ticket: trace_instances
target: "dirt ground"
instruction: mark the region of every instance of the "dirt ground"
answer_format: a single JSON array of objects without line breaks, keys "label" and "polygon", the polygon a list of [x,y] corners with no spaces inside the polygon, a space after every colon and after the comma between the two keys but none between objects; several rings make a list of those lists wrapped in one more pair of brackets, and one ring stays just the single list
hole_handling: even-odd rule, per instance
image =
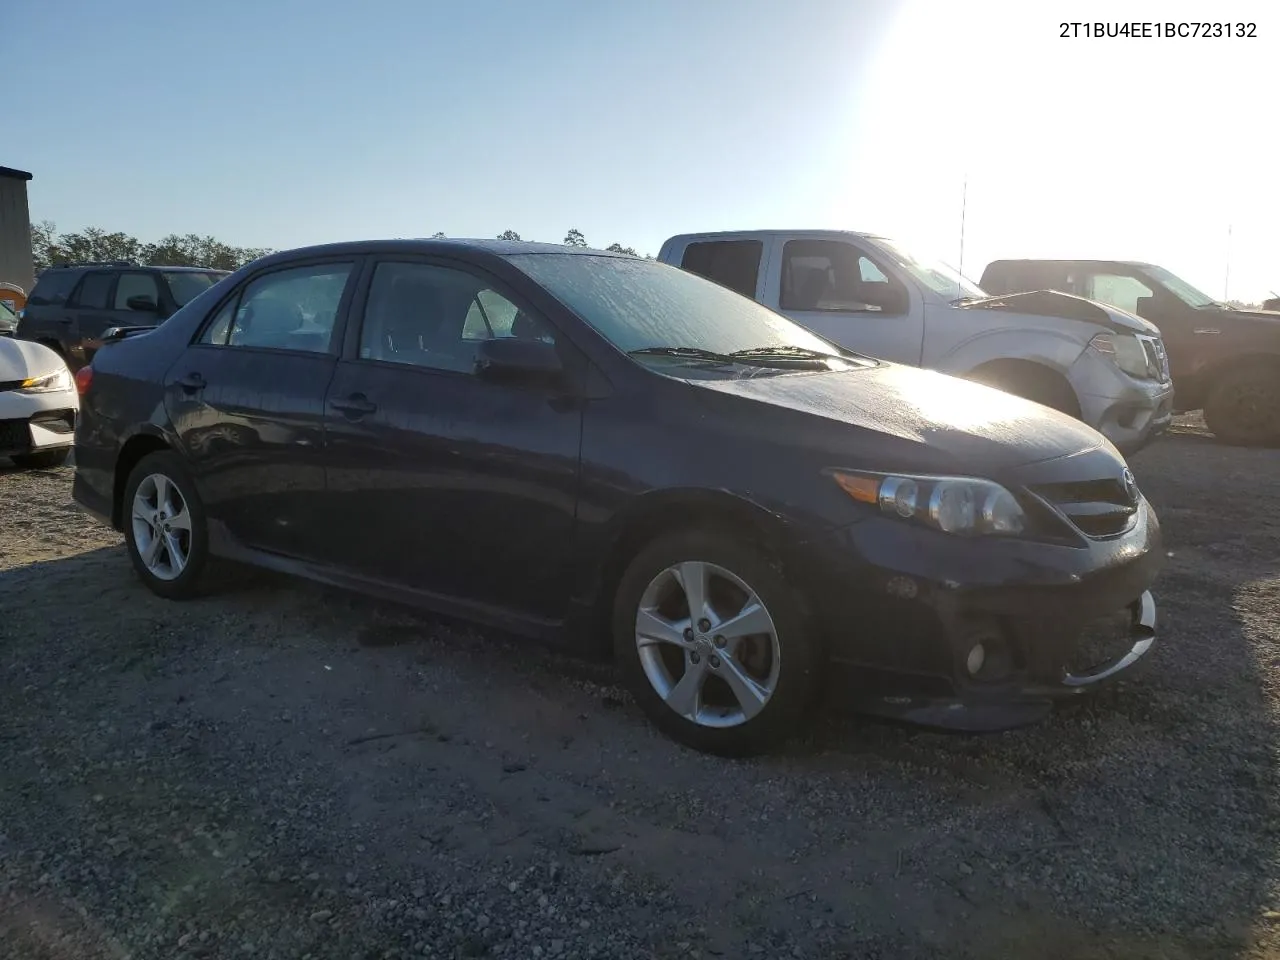
[{"label": "dirt ground", "polygon": [[0,464],[0,956],[8,958],[247,957],[900,957],[1175,958],[1280,956],[1280,788],[1276,768],[1280,625],[1280,452],[1226,448],[1190,422],[1131,461],[1164,526],[1169,558],[1157,588],[1159,645],[1135,676],[1035,727],[975,738],[896,727],[827,710],[808,736],[769,757],[740,763],[699,756],[658,736],[612,683],[608,667],[274,576],[252,574],[185,605],[156,599],[135,580],[118,536],[79,512],[70,500],[70,468],[19,474]]}]

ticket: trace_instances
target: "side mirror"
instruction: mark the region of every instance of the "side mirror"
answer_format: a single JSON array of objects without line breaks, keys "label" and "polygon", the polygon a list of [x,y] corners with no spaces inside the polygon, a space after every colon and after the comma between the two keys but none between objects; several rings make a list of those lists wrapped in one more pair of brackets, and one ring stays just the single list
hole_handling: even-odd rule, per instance
[{"label": "side mirror", "polygon": [[496,338],[480,341],[476,355],[476,374],[486,379],[501,382],[551,383],[559,379],[564,369],[555,345],[541,340],[514,338]]},{"label": "side mirror", "polygon": [[154,299],[146,295],[136,295],[129,297],[126,301],[126,305],[131,311],[148,312],[159,312],[159,305]]}]

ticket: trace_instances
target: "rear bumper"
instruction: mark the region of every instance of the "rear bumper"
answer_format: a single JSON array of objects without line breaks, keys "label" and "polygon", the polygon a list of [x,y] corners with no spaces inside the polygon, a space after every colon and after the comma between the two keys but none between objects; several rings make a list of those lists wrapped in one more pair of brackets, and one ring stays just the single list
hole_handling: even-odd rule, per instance
[{"label": "rear bumper", "polygon": [[[816,626],[824,636],[837,684],[831,693],[852,709],[952,729],[993,731],[1043,718],[1056,701],[1073,699],[1123,676],[1155,647],[1156,607],[1149,590],[1163,561],[1158,523],[1145,501],[1133,528],[1119,537],[1072,546],[1016,541],[968,541],[886,519],[867,520],[813,545],[799,581],[813,584],[807,595]],[[1128,632],[1106,645],[1106,655],[1079,669],[1085,628],[1096,619],[1128,610]],[[980,643],[991,667],[975,676],[970,656]]]}]

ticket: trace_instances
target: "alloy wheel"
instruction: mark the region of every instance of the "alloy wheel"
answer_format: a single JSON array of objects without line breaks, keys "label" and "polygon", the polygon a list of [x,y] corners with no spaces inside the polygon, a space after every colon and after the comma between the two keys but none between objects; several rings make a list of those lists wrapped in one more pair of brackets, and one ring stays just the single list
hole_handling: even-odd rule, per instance
[{"label": "alloy wheel", "polygon": [[132,504],[131,520],[134,543],[139,557],[147,571],[158,579],[168,581],[174,580],[181,575],[189,560],[191,548],[191,516],[181,492],[173,481],[163,474],[155,473],[147,476],[138,484]]},{"label": "alloy wheel", "polygon": [[635,622],[635,642],[644,674],[660,698],[678,715],[701,726],[724,728],[744,724],[762,711],[777,688],[781,657],[777,630],[768,610],[749,584],[725,568],[704,561],[687,561],[669,566],[652,579],[641,596]]}]

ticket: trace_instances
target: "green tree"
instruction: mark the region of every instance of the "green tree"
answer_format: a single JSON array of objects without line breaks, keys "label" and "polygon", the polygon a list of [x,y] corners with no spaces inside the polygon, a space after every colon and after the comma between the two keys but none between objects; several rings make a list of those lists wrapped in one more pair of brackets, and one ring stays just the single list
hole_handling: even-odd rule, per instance
[{"label": "green tree", "polygon": [[631,247],[624,247],[616,242],[609,245],[606,249],[607,251],[632,256],[639,256],[635,249]]},{"label": "green tree", "polygon": [[576,228],[570,228],[567,233],[563,241],[563,245],[574,247],[587,247],[588,244],[583,233]]},{"label": "green tree", "polygon": [[58,235],[55,223],[48,221],[31,224],[33,258],[37,271],[59,262],[124,260],[154,266],[193,266],[233,270],[272,251],[268,248],[235,247],[209,236],[171,234],[154,243],[143,243],[133,237],[118,231],[110,233],[94,226],[77,233]]},{"label": "green tree", "polygon": [[520,234],[513,230],[507,229],[497,236],[498,240],[518,241],[522,240]]},{"label": "green tree", "polygon": [[431,239],[446,239],[445,232],[437,231],[431,235]]}]

